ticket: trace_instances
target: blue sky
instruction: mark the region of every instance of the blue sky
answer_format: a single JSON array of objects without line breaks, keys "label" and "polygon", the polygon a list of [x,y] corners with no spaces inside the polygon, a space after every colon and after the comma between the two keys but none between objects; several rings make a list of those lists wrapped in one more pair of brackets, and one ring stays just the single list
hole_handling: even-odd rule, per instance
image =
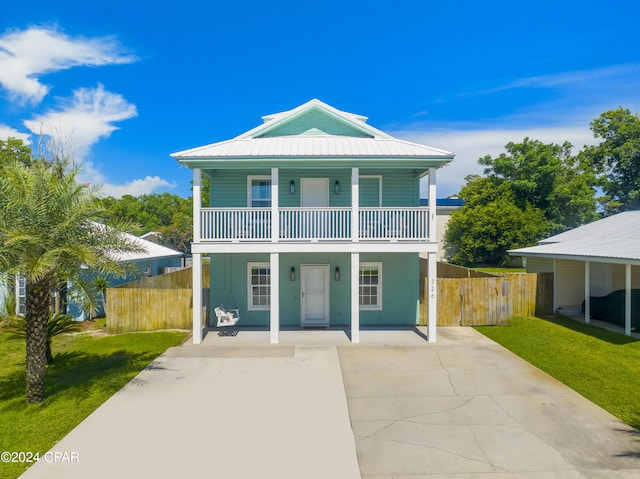
[{"label": "blue sky", "polygon": [[481,172],[476,159],[487,154],[498,155],[508,141],[520,141],[526,136],[548,142],[570,141],[578,147],[594,142],[588,123],[602,111],[623,106],[637,112],[640,106],[640,41],[636,35],[640,4],[626,0],[593,1],[481,2],[474,1],[436,2],[428,0],[365,1],[273,1],[143,2],[117,0],[91,4],[68,1],[32,0],[28,8],[14,1],[3,6],[0,21],[0,138],[15,136],[27,139],[31,133],[49,133],[82,164],[84,181],[103,184],[105,194],[119,195],[169,191],[184,196],[189,196],[191,173],[168,156],[171,152],[229,139],[261,123],[261,116],[293,108],[315,97],[339,109],[368,116],[370,124],[397,137],[453,151],[457,159],[438,173],[438,197],[457,194],[467,174]]}]

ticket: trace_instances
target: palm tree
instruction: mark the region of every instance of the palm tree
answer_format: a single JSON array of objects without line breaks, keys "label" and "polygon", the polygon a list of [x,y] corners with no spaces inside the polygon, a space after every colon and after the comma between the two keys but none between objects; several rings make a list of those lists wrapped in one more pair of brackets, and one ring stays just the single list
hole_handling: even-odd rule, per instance
[{"label": "palm tree", "polygon": [[77,168],[65,172],[48,161],[35,159],[30,166],[16,161],[3,164],[0,180],[0,272],[26,277],[26,403],[41,403],[45,397],[44,386],[47,344],[47,330],[51,307],[51,290],[70,281],[86,292],[92,290],[86,285],[87,279],[81,270],[88,268],[98,274],[126,274],[125,267],[113,259],[113,254],[140,250],[126,235],[121,235],[119,229],[96,224],[104,213],[96,189],[76,182]]}]

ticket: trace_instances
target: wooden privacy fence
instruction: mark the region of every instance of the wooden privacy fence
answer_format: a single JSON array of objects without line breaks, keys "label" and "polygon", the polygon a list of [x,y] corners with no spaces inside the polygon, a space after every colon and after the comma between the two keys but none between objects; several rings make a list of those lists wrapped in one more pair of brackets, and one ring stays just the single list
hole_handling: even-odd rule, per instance
[{"label": "wooden privacy fence", "polygon": [[[148,331],[162,329],[191,329],[193,316],[192,291],[192,268],[186,268],[182,270],[144,279],[125,284],[115,288],[107,288],[106,295],[106,322],[108,332]],[[209,265],[203,265],[203,319],[208,322],[209,276]]]},{"label": "wooden privacy fence", "polygon": [[[437,326],[448,326],[505,325],[514,316],[528,316],[552,313],[553,274],[549,273],[526,274],[518,273],[495,277],[471,278],[437,278]],[[427,295],[426,286],[429,282],[421,279],[420,310],[420,324],[426,325],[428,321]]]}]

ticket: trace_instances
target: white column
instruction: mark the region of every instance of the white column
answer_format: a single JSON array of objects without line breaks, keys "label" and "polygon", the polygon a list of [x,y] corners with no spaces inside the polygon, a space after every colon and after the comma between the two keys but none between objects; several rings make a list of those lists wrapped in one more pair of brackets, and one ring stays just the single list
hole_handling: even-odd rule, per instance
[{"label": "white column", "polygon": [[192,297],[193,319],[193,344],[200,344],[202,340],[202,262],[200,253],[193,253],[192,256],[193,263],[192,270]]},{"label": "white column", "polygon": [[631,334],[631,264],[626,264],[625,275],[626,280],[625,287],[625,335],[630,336]]},{"label": "white column", "polygon": [[353,242],[359,242],[359,168],[352,168],[351,183],[351,201],[352,205],[351,214],[351,233]]},{"label": "white column", "polygon": [[194,168],[193,171],[193,242],[196,243],[200,242],[201,236],[201,170],[198,168]]},{"label": "white column", "polygon": [[280,271],[279,253],[270,253],[270,332],[270,344],[277,344],[279,341],[279,293]]},{"label": "white column", "polygon": [[557,313],[558,306],[557,302],[558,292],[558,276],[557,265],[557,261],[554,257],[553,262],[553,314]]},{"label": "white column", "polygon": [[428,253],[428,331],[427,331],[429,343],[436,343],[437,308],[437,253]]},{"label": "white column", "polygon": [[428,241],[432,243],[438,241],[436,226],[437,207],[436,202],[437,202],[436,195],[436,168],[430,168],[428,176],[428,197],[429,213],[428,236]]},{"label": "white column", "polygon": [[279,200],[279,173],[278,168],[271,168],[271,212],[272,242],[275,242],[279,241]]},{"label": "white column", "polygon": [[359,279],[360,257],[359,253],[351,253],[351,339],[352,343],[360,343],[360,329],[359,314],[360,310],[359,299]]},{"label": "white column", "polygon": [[590,323],[590,266],[590,261],[585,261],[585,283],[584,287],[585,301],[585,325]]}]

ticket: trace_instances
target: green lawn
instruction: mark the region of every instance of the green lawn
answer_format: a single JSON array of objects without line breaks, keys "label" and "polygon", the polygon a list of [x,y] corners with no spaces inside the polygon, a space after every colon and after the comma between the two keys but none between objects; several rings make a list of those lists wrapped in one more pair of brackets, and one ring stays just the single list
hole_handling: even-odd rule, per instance
[{"label": "green lawn", "polygon": [[526,273],[526,268],[510,267],[477,267],[472,269],[483,272],[490,273]]},{"label": "green lawn", "polygon": [[[94,336],[86,333],[56,337],[53,342],[54,364],[47,367],[46,380],[47,399],[40,405],[26,405],[25,398],[24,341],[9,340],[0,331],[0,451],[45,452],[169,347],[181,344],[187,337],[187,332],[160,332]],[[0,463],[0,478],[16,478],[27,468],[29,464]]]},{"label": "green lawn", "polygon": [[640,341],[593,326],[582,324],[570,319],[559,317],[543,319],[528,317],[515,317],[509,326],[498,327],[486,326],[476,327],[477,330],[570,387],[636,429],[640,429]]}]

